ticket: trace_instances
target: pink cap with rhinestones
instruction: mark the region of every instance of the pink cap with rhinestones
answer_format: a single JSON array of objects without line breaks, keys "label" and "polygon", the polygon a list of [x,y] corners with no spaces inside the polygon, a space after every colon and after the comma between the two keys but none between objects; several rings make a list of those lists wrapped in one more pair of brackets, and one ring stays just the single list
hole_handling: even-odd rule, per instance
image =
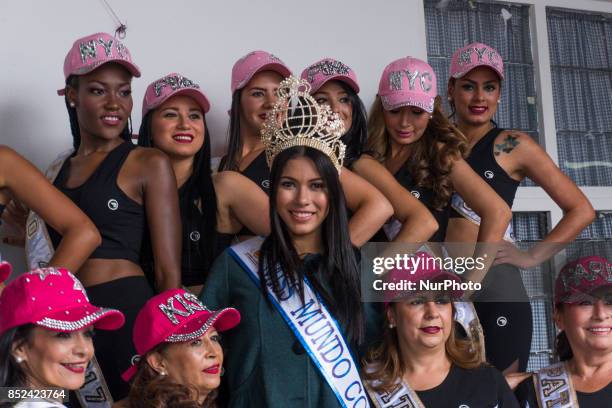
[{"label": "pink cap with rhinestones", "polygon": [[392,110],[407,106],[412,106],[420,108],[430,113],[434,110],[434,101],[437,94],[437,85],[435,72],[429,64],[419,59],[408,56],[391,62],[384,70],[379,83],[379,89],[378,94],[385,110]]},{"label": "pink cap with rhinestones", "polygon": [[216,311],[211,311],[193,294],[183,289],[170,289],[148,300],[138,314],[136,318],[133,330],[133,342],[139,356],[134,356],[132,365],[121,376],[127,382],[136,374],[140,358],[161,343],[174,343],[191,341],[200,338],[212,327],[221,332],[235,327],[240,321],[240,314],[235,308],[227,308]]},{"label": "pink cap with rhinestones", "polygon": [[31,323],[56,331],[75,331],[93,325],[97,328],[107,330],[119,329],[124,323],[124,315],[118,310],[97,307],[91,304],[80,281],[67,269],[49,267],[34,270],[24,273],[7,285],[0,295],[0,334],[12,328]]},{"label": "pink cap with rhinestones", "polygon": [[607,286],[612,286],[612,264],[605,258],[598,256],[587,256],[568,263],[561,270],[555,282],[555,304],[564,303],[573,303],[582,299],[596,289]]},{"label": "pink cap with rhinestones", "polygon": [[[411,256],[416,260],[414,269],[393,269],[385,276],[385,283],[399,283],[403,281],[413,282],[417,284],[422,281],[437,282],[452,282],[461,283],[461,278],[456,274],[442,269],[437,265],[441,262],[425,251],[418,251]],[[384,295],[385,301],[384,303],[386,307],[390,302],[400,299],[413,293],[420,292],[419,285],[415,285],[415,290],[405,291],[397,291],[387,290]],[[463,290],[448,290],[452,297],[458,299],[463,294]]]},{"label": "pink cap with rhinestones", "polygon": [[147,87],[143,101],[142,117],[143,117],[151,110],[155,109],[171,97],[178,95],[184,95],[193,98],[202,109],[203,113],[207,113],[211,107],[207,97],[201,90],[199,85],[191,80],[177,73],[171,73],[153,82]]},{"label": "pink cap with rhinestones", "polygon": [[480,66],[485,66],[490,68],[499,75],[500,79],[504,79],[504,66],[502,58],[496,50],[486,44],[480,43],[472,43],[455,51],[451,58],[450,73],[450,77],[457,79],[463,76],[473,69]]},{"label": "pink cap with rhinestones", "polygon": [[[64,65],[64,76],[66,80],[71,75],[83,75],[92,71],[106,63],[113,62],[117,63],[123,66],[135,77],[140,77],[141,74],[139,69],[133,62],[129,51],[126,46],[117,39],[109,34],[105,33],[97,33],[76,40],[69,51],[65,58]],[[65,87],[57,91],[58,95],[64,95],[65,91]]]},{"label": "pink cap with rhinestones", "polygon": [[312,64],[303,70],[301,74],[301,78],[307,80],[311,86],[311,93],[315,93],[326,83],[331,80],[337,80],[345,83],[358,94],[360,89],[358,83],[357,78],[354,72],[351,68],[340,61],[330,58],[324,58]]},{"label": "pink cap with rhinestones", "polygon": [[231,87],[232,94],[233,92],[244,87],[256,73],[268,70],[279,73],[282,77],[287,77],[292,74],[291,70],[287,67],[285,63],[277,57],[265,51],[253,51],[244,56],[237,61],[232,68]]},{"label": "pink cap with rhinestones", "polygon": [[0,283],[6,281],[12,272],[12,267],[10,263],[4,261],[0,261]]}]

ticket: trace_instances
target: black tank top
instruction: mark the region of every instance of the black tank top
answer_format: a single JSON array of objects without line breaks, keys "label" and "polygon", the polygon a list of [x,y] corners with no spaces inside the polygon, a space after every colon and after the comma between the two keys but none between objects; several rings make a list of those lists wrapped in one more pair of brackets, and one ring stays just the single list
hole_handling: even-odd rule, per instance
[{"label": "black tank top", "polygon": [[[240,173],[254,182],[269,196],[270,179],[269,181],[270,173],[270,169],[268,166],[265,151],[263,151]],[[256,234],[244,226],[238,234],[240,236],[247,235],[255,236]]]},{"label": "black tank top", "polygon": [[[124,142],[112,150],[83,184],[75,188],[66,188],[65,184],[71,159],[66,159],[54,183],[56,187],[71,199],[93,222],[101,234],[102,244],[91,254],[90,259],[126,259],[138,264],[144,228],[146,220],[143,206],[130,198],[117,186],[117,178],[121,168],[129,154],[135,147],[131,142]],[[49,236],[55,248],[59,245],[61,237],[56,231],[48,226]]]},{"label": "black tank top", "polygon": [[[230,246],[235,234],[216,233],[214,237],[206,237],[200,228],[203,216],[198,205],[195,201],[187,202],[187,182],[178,191],[179,197],[182,232],[181,275],[181,284],[187,286],[202,285],[205,281],[210,267],[217,256]],[[140,263],[150,284],[154,286],[154,260],[149,232],[147,228],[144,240],[142,254]],[[206,240],[206,245],[214,245],[213,259],[207,261],[206,254],[201,251],[200,240]]]},{"label": "black tank top", "polygon": [[[478,175],[492,187],[495,191],[506,203],[511,209],[512,207],[516,192],[520,182],[511,178],[497,162],[494,153],[494,142],[497,137],[504,129],[494,127],[474,145],[466,161]],[[458,212],[452,209],[450,217],[455,218],[462,217]]]},{"label": "black tank top", "polygon": [[269,195],[269,191],[270,183],[269,179],[270,175],[270,169],[267,163],[265,151],[257,156],[242,172],[243,175],[251,180],[257,184],[265,193]]},{"label": "black tank top", "polygon": [[[423,204],[427,207],[434,217],[439,225],[439,228],[429,240],[431,242],[442,242],[445,238],[448,221],[450,205],[447,205],[441,210],[436,209],[433,205],[435,195],[433,190],[424,187],[416,186],[410,173],[406,166],[402,165],[400,169],[394,174],[395,179],[407,190]],[[372,239],[372,241],[381,242],[387,242],[388,238],[382,228]]]},{"label": "black tank top", "polygon": [[[221,253],[230,246],[235,234],[230,234],[216,233],[213,240],[208,237],[204,237],[200,227],[203,220],[203,216],[196,202],[193,201],[187,204],[192,208],[181,208],[181,218],[183,235],[182,246],[182,258],[181,281],[183,285],[190,286],[203,284],[207,276],[208,270],[214,260]],[[201,252],[200,245],[200,239],[208,239],[215,247],[212,255],[214,259],[208,260],[205,258],[205,254]],[[179,190],[179,199],[181,203],[187,203],[185,184]]]}]

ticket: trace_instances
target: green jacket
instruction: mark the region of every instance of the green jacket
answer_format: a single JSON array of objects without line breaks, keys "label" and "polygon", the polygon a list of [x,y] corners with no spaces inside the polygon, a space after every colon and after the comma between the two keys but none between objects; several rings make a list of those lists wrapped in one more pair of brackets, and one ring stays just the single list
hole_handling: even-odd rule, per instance
[{"label": "green jacket", "polygon": [[233,306],[241,312],[241,323],[235,328],[222,334],[225,355],[224,360],[225,371],[221,394],[227,395],[229,407],[309,407],[316,408],[340,406],[335,395],[276,308],[267,302],[260,290],[241,267],[226,250],[215,262],[207,280],[200,298],[207,306],[214,310],[222,307]]}]

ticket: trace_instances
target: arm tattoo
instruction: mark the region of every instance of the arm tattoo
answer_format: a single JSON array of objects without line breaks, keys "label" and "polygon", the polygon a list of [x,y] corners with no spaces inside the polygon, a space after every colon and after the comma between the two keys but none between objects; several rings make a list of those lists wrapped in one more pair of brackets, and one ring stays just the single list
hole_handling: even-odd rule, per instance
[{"label": "arm tattoo", "polygon": [[495,144],[494,148],[494,152],[495,156],[499,156],[502,152],[508,154],[512,152],[515,147],[519,144],[518,136],[512,134],[508,134],[501,144]]}]

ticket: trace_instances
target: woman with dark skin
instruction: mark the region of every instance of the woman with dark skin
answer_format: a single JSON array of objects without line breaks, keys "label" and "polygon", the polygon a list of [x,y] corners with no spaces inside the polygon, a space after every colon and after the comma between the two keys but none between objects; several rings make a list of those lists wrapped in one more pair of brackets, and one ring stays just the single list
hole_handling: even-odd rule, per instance
[{"label": "woman with dark skin", "polygon": [[[230,111],[230,125],[227,155],[221,161],[220,170],[231,170],[238,171],[252,180],[268,193],[270,168],[266,163],[263,145],[259,136],[267,115],[276,101],[276,91],[281,81],[292,72],[280,59],[264,51],[253,51],[237,61],[232,70],[232,107]],[[352,242],[359,247],[367,242],[392,214],[394,210],[384,196],[374,187],[346,168],[340,176],[348,208],[354,213],[349,221]],[[253,235],[247,231],[243,230],[244,235]]]},{"label": "woman with dark skin", "polygon": [[231,243],[237,233],[245,226],[257,235],[268,235],[270,227],[268,215],[268,197],[258,186],[238,172],[226,171],[212,175],[210,162],[211,138],[205,116],[210,107],[210,103],[198,84],[179,74],[171,73],[150,84],[147,89],[143,103],[143,119],[139,134],[139,146],[153,146],[167,154],[172,164],[179,189],[179,198],[183,228],[182,283],[194,293],[199,293],[214,259]]},{"label": "woman with dark skin", "polygon": [[63,238],[48,263],[49,266],[60,266],[77,272],[81,266],[88,258],[91,253],[101,242],[100,235],[91,220],[72,202],[64,195],[59,192],[34,166],[9,147],[0,145],[0,214],[10,199],[16,200],[41,216],[47,224],[51,226],[61,234]]},{"label": "woman with dark skin", "polygon": [[[453,53],[448,89],[448,98],[454,113],[451,117],[459,129],[467,138],[471,151],[466,161],[477,172],[511,208],[519,183],[528,177],[540,185],[564,212],[563,218],[543,239],[527,251],[521,251],[512,242],[512,235],[508,229],[494,264],[501,266],[490,271],[485,282],[490,281],[491,293],[512,293],[512,302],[497,301],[504,298],[495,295],[489,298],[489,303],[476,304],[487,342],[487,353],[492,363],[505,372],[525,371],[531,343],[531,309],[517,268],[528,269],[547,260],[563,247],[563,243],[571,242],[594,218],[595,214],[591,204],[580,190],[556,165],[541,146],[528,135],[517,131],[500,129],[492,120],[500,101],[503,72],[503,61],[498,52],[485,44],[473,43],[462,48]],[[469,217],[470,209],[463,202],[461,196],[453,196],[453,207],[446,236],[446,241],[470,243],[478,241],[482,226],[478,218]],[[498,320],[502,315],[506,324],[500,325]]]},{"label": "woman with dark skin", "polygon": [[[91,298],[95,303],[120,310],[126,315],[126,324],[121,330],[96,337],[96,353],[113,397],[119,400],[127,395],[128,387],[119,377],[129,364],[134,351],[130,340],[132,327],[136,314],[153,293],[139,264],[142,235],[148,223],[155,262],[155,286],[158,291],[180,286],[180,224],[176,183],[170,162],[159,150],[136,147],[132,144],[128,123],[132,108],[131,77],[140,75],[125,46],[108,34],[100,33],[77,40],[68,54],[64,66],[66,86],[58,92],[64,95],[74,141],[74,152],[64,162],[53,183],[80,206],[99,229],[102,237],[102,244],[83,265],[79,275]],[[51,240],[55,243],[60,235],[50,229]]]},{"label": "woman with dark skin", "polygon": [[[435,219],[425,206],[416,198],[401,186],[383,166],[374,160],[368,160],[369,166],[364,166],[360,157],[367,139],[367,122],[365,108],[358,94],[359,88],[356,75],[350,67],[337,60],[328,58],[315,62],[302,71],[301,77],[311,84],[311,93],[317,102],[321,104],[328,104],[334,113],[338,113],[344,124],[346,132],[341,139],[347,145],[347,153],[345,159],[344,166],[352,170],[373,184],[389,200],[394,210],[394,218],[400,222],[400,228],[396,236],[390,239],[395,242],[420,242],[425,241],[437,230],[438,225]],[[376,183],[368,175],[374,173],[381,175],[387,175],[383,182]],[[367,174],[360,173],[366,168],[371,172]],[[378,239],[376,235],[373,240]]]}]

